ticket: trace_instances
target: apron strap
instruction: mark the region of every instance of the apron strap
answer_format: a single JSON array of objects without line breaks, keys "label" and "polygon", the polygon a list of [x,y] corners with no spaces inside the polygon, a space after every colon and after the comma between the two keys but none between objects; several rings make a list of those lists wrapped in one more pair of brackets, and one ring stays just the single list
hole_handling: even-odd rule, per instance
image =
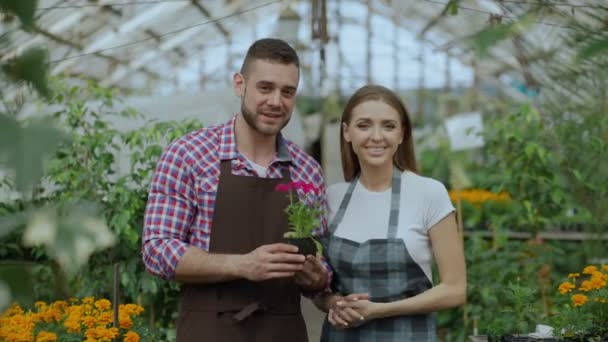
[{"label": "apron strap", "polygon": [[[397,233],[399,213],[401,186],[401,178],[402,172],[394,166],[392,175],[391,196],[391,202],[389,216],[388,238],[391,239],[395,238]],[[357,175],[349,185],[336,214],[329,226],[329,232],[333,235],[338,225],[342,220],[351,198],[355,187],[359,179],[359,175]]]},{"label": "apron strap", "polygon": [[392,239],[396,238],[398,226],[399,212],[400,207],[401,187],[401,178],[402,172],[394,166],[392,180],[391,203],[389,218],[388,238]]}]

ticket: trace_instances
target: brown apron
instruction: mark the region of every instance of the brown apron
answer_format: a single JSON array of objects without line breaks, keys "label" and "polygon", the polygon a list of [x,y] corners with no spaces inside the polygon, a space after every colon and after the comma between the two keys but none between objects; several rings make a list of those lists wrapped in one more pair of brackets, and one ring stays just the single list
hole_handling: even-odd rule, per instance
[{"label": "brown apron", "polygon": [[[308,342],[307,332],[300,308],[300,292],[292,278],[271,280],[260,282],[253,282],[243,279],[213,284],[182,284],[180,296],[180,309],[177,324],[177,342],[220,341],[234,342],[241,341],[264,342],[273,341]],[[262,245],[280,242],[287,227],[287,218],[283,210],[290,201],[285,193],[274,191],[275,186],[280,183],[290,182],[289,171],[285,172],[282,179],[275,179],[233,175],[231,171],[231,161],[221,161],[219,184],[216,197],[209,253],[245,254]]]}]

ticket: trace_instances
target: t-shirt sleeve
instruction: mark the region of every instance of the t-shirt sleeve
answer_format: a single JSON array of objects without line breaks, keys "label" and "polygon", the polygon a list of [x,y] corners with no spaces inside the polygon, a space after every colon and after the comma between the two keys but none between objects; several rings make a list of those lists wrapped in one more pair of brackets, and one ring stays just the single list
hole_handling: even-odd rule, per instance
[{"label": "t-shirt sleeve", "polygon": [[440,182],[435,180],[429,179],[427,198],[427,209],[425,219],[425,226],[427,230],[431,228],[440,221],[455,210],[445,186]]}]

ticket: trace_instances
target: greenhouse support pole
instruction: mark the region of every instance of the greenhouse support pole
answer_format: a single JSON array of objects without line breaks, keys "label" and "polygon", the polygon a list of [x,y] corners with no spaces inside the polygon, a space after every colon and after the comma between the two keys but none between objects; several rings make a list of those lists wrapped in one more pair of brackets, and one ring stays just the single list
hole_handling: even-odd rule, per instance
[{"label": "greenhouse support pole", "polygon": [[[119,283],[119,263],[114,264],[113,280],[113,325],[115,328],[119,328]],[[114,340],[114,342],[118,342],[118,335]]]}]

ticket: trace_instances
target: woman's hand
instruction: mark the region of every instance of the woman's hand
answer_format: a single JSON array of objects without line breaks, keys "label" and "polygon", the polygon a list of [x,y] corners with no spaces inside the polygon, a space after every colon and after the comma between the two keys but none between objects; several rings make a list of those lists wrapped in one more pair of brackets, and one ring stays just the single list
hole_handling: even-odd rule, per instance
[{"label": "woman's hand", "polygon": [[362,316],[361,313],[351,306],[351,304],[361,301],[368,302],[369,294],[351,294],[347,296],[332,295],[327,299],[328,315],[328,321],[335,327],[340,329],[358,326],[365,322],[365,316]]},{"label": "woman's hand", "polygon": [[350,327],[354,327],[362,325],[367,322],[379,317],[381,303],[372,302],[367,299],[369,298],[359,298],[352,300],[345,300],[336,302],[336,311],[346,312],[350,314],[350,317],[356,317],[357,319],[351,321],[348,325]]}]

